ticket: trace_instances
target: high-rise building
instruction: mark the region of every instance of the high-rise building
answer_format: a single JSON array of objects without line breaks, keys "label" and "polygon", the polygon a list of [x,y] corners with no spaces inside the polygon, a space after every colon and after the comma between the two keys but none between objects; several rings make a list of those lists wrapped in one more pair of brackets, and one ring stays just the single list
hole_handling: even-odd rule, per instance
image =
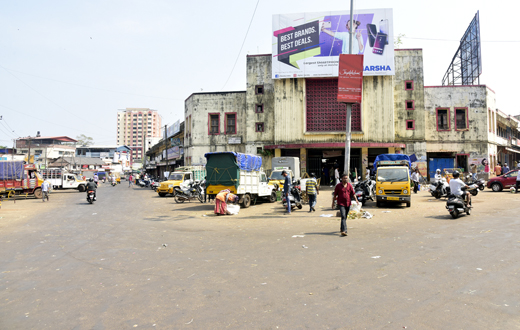
[{"label": "high-rise building", "polygon": [[131,148],[132,161],[140,160],[144,156],[149,144],[153,141],[156,141],[161,138],[161,118],[156,110],[152,110],[148,108],[125,108],[127,109],[118,111],[117,116],[117,145],[125,145]]}]

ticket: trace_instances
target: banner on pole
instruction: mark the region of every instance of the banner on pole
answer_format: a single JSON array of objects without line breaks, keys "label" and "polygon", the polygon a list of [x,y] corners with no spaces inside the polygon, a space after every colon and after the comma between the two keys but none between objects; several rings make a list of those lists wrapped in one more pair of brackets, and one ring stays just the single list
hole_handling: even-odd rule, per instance
[{"label": "banner on pole", "polygon": [[361,103],[362,99],[363,69],[363,55],[339,54],[338,89],[338,96],[337,100],[340,102],[355,103]]}]

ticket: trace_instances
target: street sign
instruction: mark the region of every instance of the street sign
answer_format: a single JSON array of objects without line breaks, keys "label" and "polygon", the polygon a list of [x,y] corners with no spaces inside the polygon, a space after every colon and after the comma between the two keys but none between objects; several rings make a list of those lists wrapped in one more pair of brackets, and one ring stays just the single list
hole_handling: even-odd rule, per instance
[{"label": "street sign", "polygon": [[362,99],[363,69],[363,55],[340,54],[339,59],[338,94],[338,101],[348,103],[361,103]]}]

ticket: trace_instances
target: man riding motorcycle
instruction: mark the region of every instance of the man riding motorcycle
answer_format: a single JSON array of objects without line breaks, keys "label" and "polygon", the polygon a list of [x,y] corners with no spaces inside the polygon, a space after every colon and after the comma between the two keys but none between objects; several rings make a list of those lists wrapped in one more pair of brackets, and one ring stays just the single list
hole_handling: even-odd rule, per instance
[{"label": "man riding motorcycle", "polygon": [[86,188],[87,196],[89,191],[94,191],[94,202],[96,199],[96,195],[97,185],[94,181],[94,179],[90,178],[86,186]]},{"label": "man riding motorcycle", "polygon": [[458,171],[454,171],[453,174],[453,179],[451,179],[449,183],[450,187],[451,194],[458,196],[464,197],[464,195],[466,196],[465,200],[467,201],[467,205],[471,205],[471,199],[470,194],[471,193],[462,191],[461,187],[470,187],[464,183],[461,179],[459,179],[460,174]]},{"label": "man riding motorcycle", "polygon": [[435,182],[439,182],[442,179],[441,170],[439,169],[436,170],[435,178]]}]

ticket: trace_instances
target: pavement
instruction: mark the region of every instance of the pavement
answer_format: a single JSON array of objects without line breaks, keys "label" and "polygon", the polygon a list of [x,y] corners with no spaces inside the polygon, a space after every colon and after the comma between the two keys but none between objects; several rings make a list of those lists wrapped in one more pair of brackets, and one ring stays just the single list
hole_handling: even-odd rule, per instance
[{"label": "pavement", "polygon": [[177,204],[172,197],[162,198],[149,189],[129,187],[125,181],[116,187],[105,185],[98,189],[98,201],[91,205],[85,202],[85,194],[74,191],[54,191],[48,202],[32,199],[3,202],[0,211],[0,329],[361,329],[520,329],[520,282],[519,195],[492,192],[487,189],[473,198],[474,213],[453,220],[445,209],[445,199],[437,200],[424,191],[412,196],[412,207],[393,205],[378,209],[372,201],[364,207],[374,218],[348,220],[348,237],[339,236],[339,219],[330,207],[332,189],[326,186],[318,197],[317,212],[308,213],[308,205],[286,216],[280,203],[258,202],[234,216],[214,216],[212,204],[194,201]]}]

